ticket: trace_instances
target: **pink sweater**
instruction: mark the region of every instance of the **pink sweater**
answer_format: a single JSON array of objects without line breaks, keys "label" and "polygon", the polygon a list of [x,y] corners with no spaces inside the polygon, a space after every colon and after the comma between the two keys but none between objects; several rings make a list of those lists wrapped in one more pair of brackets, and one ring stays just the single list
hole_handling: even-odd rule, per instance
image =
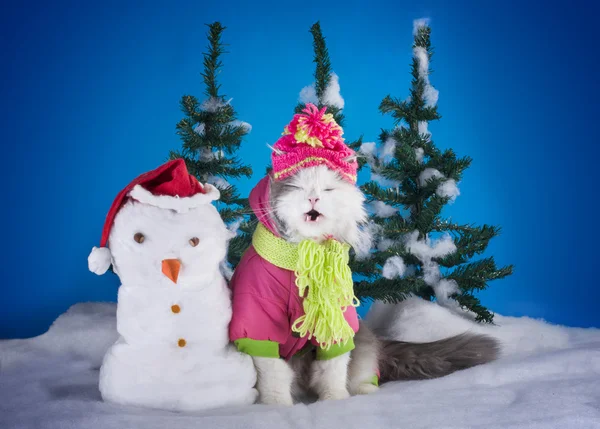
[{"label": "pink sweater", "polygon": [[[229,329],[230,339],[235,342],[240,350],[254,356],[281,357],[288,360],[295,354],[308,345],[308,339],[299,337],[292,333],[291,327],[294,321],[304,314],[301,297],[295,284],[295,275],[293,271],[280,268],[263,259],[251,246],[244,254],[230,282],[233,304],[233,314]],[[277,235],[270,217],[263,214],[269,207],[269,177],[264,177],[251,192],[249,200],[252,208],[265,227]],[[326,359],[332,358],[352,350],[355,347],[351,338],[344,346],[334,347],[327,351],[317,348],[317,358]],[[358,316],[354,307],[347,307],[344,315],[346,320],[355,332],[359,331]],[[313,337],[311,344],[317,345]]]}]

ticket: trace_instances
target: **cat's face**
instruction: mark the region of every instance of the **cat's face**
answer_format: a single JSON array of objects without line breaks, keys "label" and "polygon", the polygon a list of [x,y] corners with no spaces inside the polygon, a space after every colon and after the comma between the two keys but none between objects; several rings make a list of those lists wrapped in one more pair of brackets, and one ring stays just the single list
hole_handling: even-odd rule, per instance
[{"label": "cat's face", "polygon": [[355,186],[343,180],[338,174],[324,166],[317,166],[301,170],[293,176],[284,180],[271,183],[271,203],[280,232],[289,241],[298,242],[308,238],[315,239],[323,239],[330,236],[354,246],[360,238],[359,225],[366,221],[366,213],[363,205],[364,197],[361,191]]}]

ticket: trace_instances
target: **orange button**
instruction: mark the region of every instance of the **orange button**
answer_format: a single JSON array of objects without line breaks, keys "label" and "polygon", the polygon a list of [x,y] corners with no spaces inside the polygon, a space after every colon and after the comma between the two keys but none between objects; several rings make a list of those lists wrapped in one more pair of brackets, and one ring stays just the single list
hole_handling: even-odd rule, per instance
[{"label": "orange button", "polygon": [[177,314],[178,313],[181,311],[180,306],[176,305],[172,305],[171,308],[172,312]]},{"label": "orange button", "polygon": [[184,339],[179,339],[178,342],[178,346],[181,347],[185,347],[186,345],[186,340]]}]

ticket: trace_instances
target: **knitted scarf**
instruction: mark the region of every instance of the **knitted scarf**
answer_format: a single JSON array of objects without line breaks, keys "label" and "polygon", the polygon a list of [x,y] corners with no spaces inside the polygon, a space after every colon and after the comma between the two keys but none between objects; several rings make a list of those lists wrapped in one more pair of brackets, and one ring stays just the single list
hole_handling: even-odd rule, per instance
[{"label": "knitted scarf", "polygon": [[252,238],[253,246],[258,254],[273,265],[288,270],[294,271],[296,278],[295,283],[298,289],[299,296],[303,298],[304,315],[298,318],[292,325],[292,331],[303,337],[307,335],[309,340],[314,337],[321,347],[327,350],[334,344],[344,344],[354,336],[354,331],[345,320],[344,313],[348,306],[358,306],[359,302],[354,294],[352,276],[348,263],[350,246],[330,238],[322,243],[307,239],[297,244],[290,243],[272,233],[265,227],[260,222]]}]

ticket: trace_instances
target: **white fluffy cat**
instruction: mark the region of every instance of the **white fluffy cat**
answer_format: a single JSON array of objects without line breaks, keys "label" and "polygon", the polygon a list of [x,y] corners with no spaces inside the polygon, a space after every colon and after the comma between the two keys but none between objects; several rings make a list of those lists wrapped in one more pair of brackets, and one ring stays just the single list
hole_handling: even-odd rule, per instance
[{"label": "white fluffy cat", "polygon": [[[294,356],[289,362],[279,358],[253,357],[258,375],[257,385],[262,403],[292,405],[294,396],[309,392],[317,395],[320,400],[343,399],[351,395],[371,393],[379,389],[373,379],[379,369],[379,381],[440,377],[460,369],[493,360],[496,356],[497,344],[491,339],[483,336],[463,335],[428,344],[412,344],[382,339],[373,334],[363,322],[354,339],[355,348],[352,352],[327,360],[317,360],[309,353],[301,357]],[[298,243],[306,239],[323,239],[332,236],[339,241],[347,243],[357,250],[370,249],[371,237],[360,228],[368,218],[363,206],[364,197],[359,188],[342,179],[337,173],[322,165],[299,170],[295,175],[283,180],[270,182],[270,206],[272,212],[261,214],[272,218],[281,237],[290,242]]]}]

